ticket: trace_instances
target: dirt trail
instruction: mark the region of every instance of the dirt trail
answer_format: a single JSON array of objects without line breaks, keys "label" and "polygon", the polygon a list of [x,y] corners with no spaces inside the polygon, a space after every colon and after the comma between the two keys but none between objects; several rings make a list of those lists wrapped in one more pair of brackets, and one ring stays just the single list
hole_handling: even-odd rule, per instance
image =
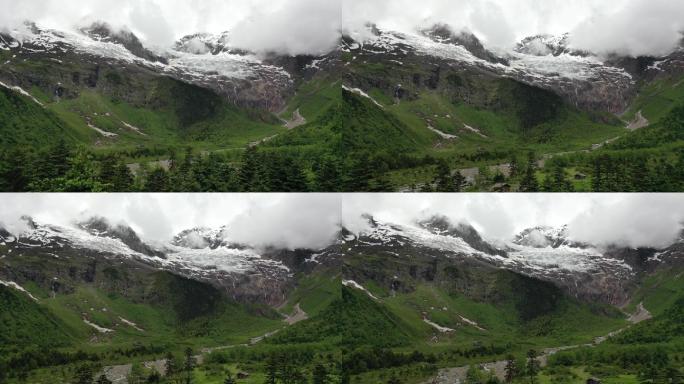
[{"label": "dirt trail", "polygon": [[297,303],[294,308],[294,313],[286,317],[284,321],[288,323],[288,325],[292,325],[298,322],[308,319],[308,314],[302,310],[299,303]]},{"label": "dirt trail", "polygon": [[645,118],[642,114],[642,110],[638,111],[633,121],[628,124],[627,127],[628,130],[633,131],[643,128],[649,125],[650,124],[649,120]]},{"label": "dirt trail", "polygon": [[285,125],[284,126],[288,129],[293,129],[299,126],[303,125],[307,123],[306,119],[300,114],[300,112],[299,108],[293,112],[292,117],[289,121],[285,121]]},{"label": "dirt trail", "polygon": [[[470,366],[461,366],[457,367],[440,369],[435,377],[424,382],[421,384],[460,384],[465,382],[466,374]],[[604,336],[596,337],[592,343],[588,344],[573,345],[549,348],[544,349],[538,358],[539,362],[542,367],[546,366],[549,356],[562,351],[583,347],[592,347],[602,343],[629,328],[631,325],[612,332]],[[480,369],[491,372],[501,380],[504,380],[506,360],[497,361],[479,364]],[[640,303],[637,307],[634,313],[629,316],[627,320],[633,325],[652,318],[650,312]]]},{"label": "dirt trail", "polygon": [[643,306],[643,302],[640,302],[637,307],[635,313],[632,314],[628,319],[632,324],[636,324],[641,322],[652,318],[652,314]]}]

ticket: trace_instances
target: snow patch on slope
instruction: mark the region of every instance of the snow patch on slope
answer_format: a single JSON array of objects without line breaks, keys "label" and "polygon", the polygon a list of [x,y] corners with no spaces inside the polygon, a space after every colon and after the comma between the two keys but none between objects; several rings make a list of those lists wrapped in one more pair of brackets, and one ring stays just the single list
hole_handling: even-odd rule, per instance
[{"label": "snow patch on slope", "polygon": [[103,130],[95,126],[91,123],[87,123],[88,127],[94,130],[100,134],[105,137],[114,137],[118,136],[117,134]]},{"label": "snow patch on slope", "polygon": [[360,290],[364,292],[370,297],[375,300],[380,300],[364,287],[356,282],[352,280],[343,280],[342,283],[345,286],[353,288]]},{"label": "snow patch on slope", "polygon": [[424,316],[423,321],[438,331],[442,333],[447,333],[454,332],[455,330],[451,328],[441,326],[429,320],[429,319],[425,317]]},{"label": "snow patch on slope", "polygon": [[12,90],[21,94],[29,98],[34,102],[44,108],[44,104],[42,103],[26,91],[20,87],[18,86],[11,86],[6,84],[2,82],[0,82],[0,86]]},{"label": "snow patch on slope", "polygon": [[437,134],[441,137],[445,139],[451,140],[452,139],[457,139],[458,137],[454,135],[450,134],[448,134],[437,129],[430,125],[428,125],[427,128]]},{"label": "snow patch on slope", "polygon": [[107,328],[99,326],[96,324],[84,318],[83,321],[86,324],[90,326],[96,330],[100,333],[109,333],[114,332],[114,330]]},{"label": "snow patch on slope", "polygon": [[130,321],[124,318],[119,316],[119,320],[125,324],[141,332],[145,332],[144,331],[142,328],[138,327],[136,323]]},{"label": "snow patch on slope", "polygon": [[0,280],[0,285],[15,289],[26,294],[28,296],[33,300],[37,302],[38,302],[38,299],[25,289],[18,284],[12,281],[6,281]]},{"label": "snow patch on slope", "polygon": [[365,92],[359,88],[352,88],[342,84],[342,88],[347,91],[350,92],[354,93],[358,95],[366,98],[370,100],[377,106],[383,109],[384,109],[384,106],[382,105],[369,95]]}]

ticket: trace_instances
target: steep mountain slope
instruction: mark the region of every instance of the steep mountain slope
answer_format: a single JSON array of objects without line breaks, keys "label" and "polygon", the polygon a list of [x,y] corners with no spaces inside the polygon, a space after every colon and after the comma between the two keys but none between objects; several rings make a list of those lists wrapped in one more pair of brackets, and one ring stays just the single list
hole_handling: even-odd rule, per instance
[{"label": "steep mountain slope", "polygon": [[[18,235],[5,235],[2,240],[3,246],[8,253],[3,264],[4,270],[12,279],[20,284],[27,280],[36,282],[47,292],[73,291],[81,282],[92,283],[107,276],[103,271],[107,269],[107,265],[120,263],[131,268],[138,267],[149,272],[161,270],[170,271],[182,276],[213,283],[220,287],[238,287],[231,290],[231,297],[246,302],[253,300],[264,303],[277,304],[283,300],[283,291],[287,285],[289,268],[281,261],[264,257],[255,250],[233,244],[211,249],[197,249],[167,244],[154,246],[141,242],[137,235],[127,226],[111,225],[100,219],[92,219],[79,226],[69,227],[39,224],[26,217],[27,228]],[[59,265],[65,264],[72,266],[68,268]]]},{"label": "steep mountain slope", "polygon": [[[562,96],[572,104],[587,109],[604,110],[617,113],[626,108],[633,93],[634,83],[630,74],[620,68],[604,64],[597,57],[577,55],[570,53],[540,55],[538,51],[531,54],[522,49],[497,55],[485,49],[475,36],[467,35],[468,39],[462,39],[463,34],[456,34],[443,26],[437,26],[431,29],[412,34],[406,34],[382,30],[372,27],[371,33],[358,34],[356,39],[352,36],[346,39],[344,48],[352,58],[352,62],[369,63],[381,61],[385,64],[402,72],[418,65],[432,64],[435,68],[433,74],[425,77],[425,84],[434,86],[439,78],[439,67],[452,67],[485,75],[510,77],[525,83],[550,90]],[[411,94],[413,79],[404,79],[403,82],[384,83],[395,88],[398,93]]]},{"label": "steep mountain slope", "polygon": [[[334,61],[334,57],[301,57],[291,58],[270,54],[263,55],[230,48],[229,34],[188,36],[182,39],[172,48],[151,50],[129,31],[114,29],[107,24],[98,22],[71,32],[43,29],[29,22],[21,28],[3,33],[0,43],[0,81],[8,87],[22,92],[55,113],[61,120],[54,123],[57,127],[63,126],[65,133],[56,132],[49,137],[74,137],[76,142],[98,147],[150,149],[159,153],[159,148],[189,144],[199,148],[241,150],[246,146],[285,131],[283,124],[275,115],[286,109],[295,92],[325,66]],[[2,108],[3,113],[23,119],[33,118],[33,111],[13,110]],[[308,101],[294,100],[308,113]],[[29,134],[39,136],[38,126],[31,126]]]},{"label": "steep mountain slope", "polygon": [[73,331],[59,318],[36,302],[37,300],[28,294],[19,290],[12,284],[0,281],[0,306],[2,310],[0,316],[0,327],[2,331],[0,337],[0,350],[8,351],[14,349],[20,350],[25,345],[38,345],[44,347],[52,347],[64,345],[74,340]]},{"label": "steep mountain slope", "polygon": [[76,132],[69,130],[68,125],[55,114],[45,109],[33,99],[0,84],[0,119],[4,122],[0,127],[0,147],[7,149],[32,145],[46,145],[56,138],[61,138],[66,141],[73,142],[86,136],[87,132]]},{"label": "steep mountain slope", "polygon": [[310,319],[297,324],[276,335],[270,342],[277,344],[294,344],[316,342],[324,342],[344,346],[370,345],[380,347],[386,347],[407,345],[411,339],[418,333],[407,323],[364,292],[350,287],[341,286],[340,295],[318,314]]}]

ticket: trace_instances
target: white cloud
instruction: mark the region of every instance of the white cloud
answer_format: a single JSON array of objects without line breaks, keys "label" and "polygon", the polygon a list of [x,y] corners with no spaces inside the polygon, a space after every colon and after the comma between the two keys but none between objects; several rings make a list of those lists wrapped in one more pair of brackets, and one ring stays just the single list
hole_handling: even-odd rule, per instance
[{"label": "white cloud", "polygon": [[366,22],[373,22],[385,28],[408,32],[437,23],[446,23],[458,30],[466,29],[475,33],[491,46],[508,47],[526,36],[542,33],[561,34],[567,32],[574,33],[573,45],[601,53],[614,51],[627,54],[662,54],[676,45],[684,28],[684,2],[669,0],[544,0],[402,0],[159,0],[88,0],[0,0],[0,28],[14,26],[25,20],[32,20],[51,28],[64,29],[102,19],[115,27],[127,27],[152,46],[168,46],[180,37],[191,33],[232,31],[235,42],[245,48],[256,50],[270,50],[292,54],[321,52],[332,48],[338,39],[340,30],[360,30]]},{"label": "white cloud", "polygon": [[143,238],[155,241],[167,241],[182,230],[198,227],[217,228],[226,224],[229,229],[228,234],[231,240],[258,246],[275,246],[289,248],[316,248],[327,245],[339,228],[340,218],[340,200],[338,195],[295,194],[77,194],[5,194],[0,197],[0,222],[12,232],[22,229],[21,216],[28,215],[40,222],[61,225],[68,225],[96,216],[102,216],[115,223],[124,223],[132,227]]},{"label": "white cloud", "polygon": [[29,215],[42,222],[65,225],[97,215],[128,224],[147,240],[164,241],[183,230],[199,226],[213,228],[228,225],[228,239],[260,247],[265,246],[317,249],[328,245],[342,225],[355,232],[362,230],[368,224],[360,215],[371,214],[378,220],[409,225],[434,215],[443,215],[455,222],[469,223],[491,240],[507,240],[524,229],[540,225],[557,226],[568,224],[572,239],[599,245],[619,245],[633,247],[660,247],[670,244],[680,233],[684,219],[684,194],[368,194],[6,194],[0,196],[0,222],[11,230],[20,229],[20,215]]},{"label": "white cloud", "polygon": [[336,0],[168,0],[87,0],[0,0],[0,27],[11,28],[26,20],[30,20],[48,28],[67,29],[87,25],[95,21],[104,21],[116,28],[128,28],[151,46],[169,46],[180,37],[199,32],[218,33],[231,30],[235,43],[244,48],[255,50],[275,51],[293,54],[330,50],[339,39],[341,4]]},{"label": "white cloud", "polygon": [[361,30],[365,23],[373,22],[384,28],[406,32],[440,23],[448,24],[456,30],[471,30],[490,46],[510,47],[523,38],[541,33],[560,34],[570,32],[575,36],[573,43],[575,47],[602,53],[613,52],[636,55],[650,54],[655,55],[666,53],[674,47],[681,37],[680,32],[684,30],[684,2],[669,0],[570,0],[423,0],[419,2],[408,0],[345,0],[343,4],[343,19],[347,30]]},{"label": "white cloud", "polygon": [[569,226],[571,236],[578,240],[599,245],[619,245],[633,247],[663,247],[669,245],[681,232],[684,221],[684,194],[639,194],[637,195],[622,195],[617,197],[598,199],[592,202],[590,207],[578,213]]},{"label": "white cloud", "polygon": [[354,232],[366,228],[366,221],[359,219],[360,214],[368,213],[380,220],[404,224],[412,224],[417,220],[436,215],[446,216],[453,222],[470,223],[486,237],[495,240],[507,240],[524,229],[537,226],[549,226],[556,227],[568,224],[572,239],[601,246],[614,245],[633,247],[660,247],[671,244],[680,234],[684,220],[684,194],[509,194],[505,195],[489,194],[416,194],[412,195],[382,194],[345,195],[343,218],[345,224]]},{"label": "white cloud", "polygon": [[616,7],[605,12],[597,13],[580,24],[573,30],[571,43],[575,46],[598,53],[617,53],[634,56],[647,55],[667,55],[680,42],[684,28],[684,1],[672,0],[636,0],[625,3],[623,7]]}]

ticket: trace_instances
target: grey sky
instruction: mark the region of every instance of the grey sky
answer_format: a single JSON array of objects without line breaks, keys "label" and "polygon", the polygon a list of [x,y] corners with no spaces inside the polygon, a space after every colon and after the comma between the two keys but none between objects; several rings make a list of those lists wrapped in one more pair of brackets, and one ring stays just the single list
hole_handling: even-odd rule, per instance
[{"label": "grey sky", "polygon": [[0,196],[0,222],[12,229],[16,229],[20,215],[30,215],[43,222],[65,225],[96,215],[104,216],[114,222],[124,222],[131,226],[145,238],[160,241],[168,240],[179,231],[197,226],[216,227],[228,224],[230,239],[258,246],[275,246],[289,248],[320,248],[328,244],[338,231],[340,223],[355,231],[363,230],[365,223],[359,217],[366,212],[379,219],[400,224],[409,224],[436,214],[447,216],[454,222],[469,222],[490,239],[508,239],[523,229],[539,225],[559,226],[569,223],[571,236],[575,239],[601,245],[617,244],[634,247],[667,245],[677,238],[684,221],[684,194],[393,194],[6,194]]}]

